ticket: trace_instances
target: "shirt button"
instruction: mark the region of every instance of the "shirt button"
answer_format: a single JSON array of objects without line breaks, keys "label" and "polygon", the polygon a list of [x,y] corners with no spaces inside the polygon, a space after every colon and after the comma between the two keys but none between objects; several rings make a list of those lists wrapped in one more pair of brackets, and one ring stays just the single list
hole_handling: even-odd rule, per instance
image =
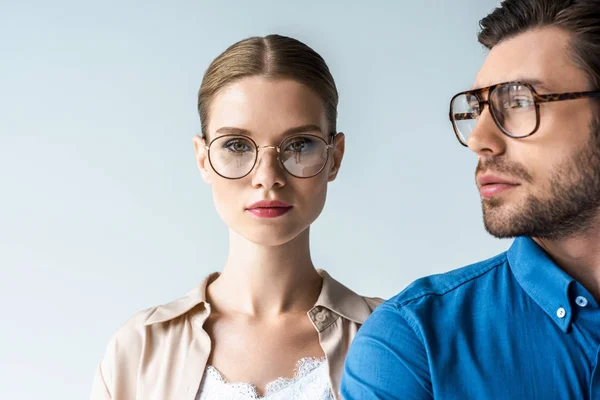
[{"label": "shirt button", "polygon": [[575,301],[578,306],[582,307],[586,307],[588,303],[588,301],[585,297],[581,296],[578,296]]},{"label": "shirt button", "polygon": [[325,322],[327,318],[325,311],[320,311],[315,315],[315,319],[319,322]]},{"label": "shirt button", "polygon": [[565,317],[566,316],[566,312],[564,308],[562,307],[560,307],[557,311],[556,313],[557,317],[561,319]]}]

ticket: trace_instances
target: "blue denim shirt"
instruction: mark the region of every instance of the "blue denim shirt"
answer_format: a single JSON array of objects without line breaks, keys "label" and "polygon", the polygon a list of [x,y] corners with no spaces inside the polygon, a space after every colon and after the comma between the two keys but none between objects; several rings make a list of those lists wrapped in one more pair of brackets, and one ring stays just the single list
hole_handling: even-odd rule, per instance
[{"label": "blue denim shirt", "polygon": [[417,280],[402,292],[379,307],[358,332],[347,357],[342,381],[341,394],[346,399],[600,399],[600,310],[597,303],[587,290],[554,264],[544,251],[531,238],[519,237],[508,251],[489,260],[454,271]]}]

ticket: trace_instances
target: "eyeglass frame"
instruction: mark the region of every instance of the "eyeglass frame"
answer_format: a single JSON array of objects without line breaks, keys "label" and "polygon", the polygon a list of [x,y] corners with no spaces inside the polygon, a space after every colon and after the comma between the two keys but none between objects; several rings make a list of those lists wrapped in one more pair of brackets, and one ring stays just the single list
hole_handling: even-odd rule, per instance
[{"label": "eyeglass frame", "polygon": [[[330,150],[334,148],[334,140],[337,135],[336,131],[329,134],[332,143],[327,143],[326,139],[320,136],[312,134],[297,134],[284,137],[277,146],[269,145],[260,146],[249,136],[238,134],[231,134],[221,135],[214,138],[206,145],[204,147],[207,152],[208,159],[212,169],[222,178],[230,180],[236,180],[241,179],[249,175],[253,171],[257,164],[259,151],[261,149],[273,149],[277,150],[277,158],[280,168],[293,177],[300,179],[310,179],[320,174],[325,168],[330,157]],[[327,156],[325,163],[318,172],[313,175],[306,177],[297,176],[291,173],[284,165],[280,157],[281,151],[281,144],[287,140],[297,137],[305,137],[307,136],[312,137],[320,140],[326,144]],[[256,150],[253,164],[249,171],[243,176],[235,178],[226,177],[217,171],[212,162],[210,154],[210,147],[212,143],[224,137],[243,137],[248,139],[254,146]]]},{"label": "eyeglass frame", "polygon": [[[540,126],[541,117],[539,104],[543,103],[570,100],[574,100],[584,98],[600,98],[600,90],[594,91],[587,91],[547,94],[538,94],[531,84],[518,81],[509,81],[478,89],[470,90],[459,93],[452,97],[450,104],[450,108],[449,117],[453,127],[457,139],[461,145],[468,148],[468,144],[463,142],[455,121],[480,118],[484,110],[484,106],[487,105],[493,120],[503,134],[514,139],[522,139],[530,136],[537,132]],[[516,136],[510,133],[499,123],[494,111],[494,107],[490,107],[489,100],[494,90],[501,86],[507,85],[518,85],[527,87],[533,95],[536,115],[536,125],[532,132],[523,136]],[[474,95],[478,100],[480,112],[476,118],[465,118],[474,113],[452,113],[453,103],[455,99],[462,95]],[[487,100],[481,100],[481,94],[487,92]],[[456,119],[456,116],[461,116],[461,119]]]}]

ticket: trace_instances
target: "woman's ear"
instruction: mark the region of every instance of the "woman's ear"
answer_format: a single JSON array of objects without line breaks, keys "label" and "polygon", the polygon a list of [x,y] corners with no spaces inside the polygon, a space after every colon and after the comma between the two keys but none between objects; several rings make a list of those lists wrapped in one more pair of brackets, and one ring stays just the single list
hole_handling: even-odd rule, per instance
[{"label": "woman's ear", "polygon": [[206,147],[207,145],[205,139],[197,135],[193,138],[193,142],[196,156],[197,165],[199,169],[203,179],[207,184],[211,184],[211,180],[212,176],[210,168],[210,163],[208,159],[208,151]]},{"label": "woman's ear", "polygon": [[345,148],[345,136],[343,133],[339,133],[334,136],[332,154],[333,164],[329,172],[328,182],[334,181],[335,180],[340,169],[344,154]]}]

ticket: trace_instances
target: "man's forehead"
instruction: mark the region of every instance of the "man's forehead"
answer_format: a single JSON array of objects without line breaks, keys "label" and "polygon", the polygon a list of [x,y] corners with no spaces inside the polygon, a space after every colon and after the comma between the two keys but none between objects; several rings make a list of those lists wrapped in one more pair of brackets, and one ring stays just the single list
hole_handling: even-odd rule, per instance
[{"label": "man's forehead", "polygon": [[556,88],[561,79],[573,72],[574,65],[568,54],[568,42],[570,35],[565,31],[555,28],[543,28],[529,31],[507,39],[493,47],[489,52],[474,82],[474,88],[486,87],[499,83],[511,81],[519,81],[529,83],[535,83],[538,88],[544,87],[549,89]]},{"label": "man's forehead", "polygon": [[535,90],[541,94],[555,91],[557,86],[552,80],[546,80],[538,78],[535,74],[515,74],[513,75],[508,75],[511,77],[484,80],[482,79],[477,79],[470,90],[473,90],[490,87],[501,83],[514,82],[525,83],[531,85]]}]

